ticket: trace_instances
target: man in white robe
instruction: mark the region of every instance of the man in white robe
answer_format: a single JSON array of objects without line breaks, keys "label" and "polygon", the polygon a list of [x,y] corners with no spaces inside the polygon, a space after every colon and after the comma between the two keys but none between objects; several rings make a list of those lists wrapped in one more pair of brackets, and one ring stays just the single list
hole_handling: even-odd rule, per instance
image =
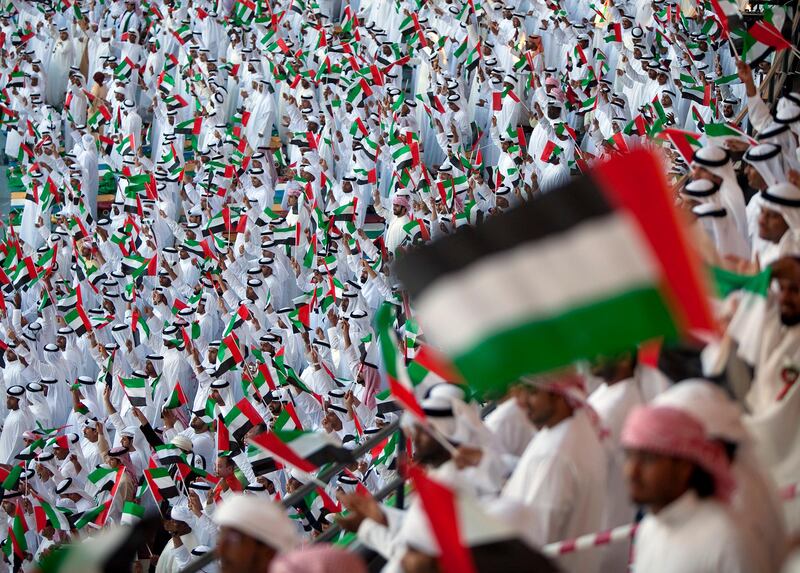
[{"label": "man in white robe", "polygon": [[407,235],[403,227],[410,221],[408,213],[410,208],[409,202],[407,196],[395,196],[392,200],[393,209],[391,213],[381,204],[380,197],[376,189],[373,194],[374,207],[379,216],[383,217],[387,221],[387,225],[384,237],[385,245],[388,251],[394,254],[397,249],[403,242]]},{"label": "man in white robe", "polygon": [[749,540],[733,518],[726,504],[736,486],[723,445],[706,438],[702,424],[692,416],[676,408],[667,406],[639,406],[628,417],[622,432],[622,442],[627,452],[625,472],[633,502],[648,507],[648,513],[640,523],[636,533],[633,569],[635,573],[674,573],[690,571],[701,572],[723,571],[733,573],[765,570],[756,561]]},{"label": "man in white robe", "polygon": [[80,165],[82,173],[81,192],[87,207],[92,216],[96,216],[97,197],[99,185],[98,160],[97,151],[94,138],[90,135],[86,134],[82,138],[82,143],[83,149],[78,156],[77,160]]},{"label": "man in white robe", "polygon": [[23,433],[34,428],[34,423],[27,408],[21,410],[20,403],[25,394],[25,387],[17,385],[6,388],[6,407],[8,411],[0,435],[0,463],[7,464],[14,463],[14,458],[24,446],[23,439]]},{"label": "man in white robe", "polygon": [[[592,367],[592,373],[603,380],[602,384],[594,390],[587,400],[597,414],[606,437],[604,441],[608,456],[608,483],[606,512],[602,529],[609,529],[630,523],[635,519],[637,509],[630,501],[623,478],[624,452],[620,443],[620,436],[624,422],[631,410],[644,402],[635,368],[637,363],[633,352],[613,358],[599,361]],[[604,550],[603,571],[624,571],[628,563],[630,548],[629,543],[617,543]]]},{"label": "man in white robe", "polygon": [[74,61],[74,44],[66,28],[59,29],[59,36],[53,46],[47,72],[47,88],[45,94],[46,101],[50,106],[61,108],[64,102],[66,92],[69,73]]},{"label": "man in white robe", "polygon": [[[576,537],[600,530],[606,505],[607,457],[596,428],[591,423],[582,380],[574,374],[564,374],[554,378],[527,381],[522,390],[527,393],[525,402],[531,421],[539,430],[526,449],[502,491],[502,496],[518,501],[531,509],[532,521],[527,524],[532,536],[542,545]],[[576,573],[593,573],[600,570],[600,560],[589,552],[578,552],[558,558],[559,563],[564,570]]]}]

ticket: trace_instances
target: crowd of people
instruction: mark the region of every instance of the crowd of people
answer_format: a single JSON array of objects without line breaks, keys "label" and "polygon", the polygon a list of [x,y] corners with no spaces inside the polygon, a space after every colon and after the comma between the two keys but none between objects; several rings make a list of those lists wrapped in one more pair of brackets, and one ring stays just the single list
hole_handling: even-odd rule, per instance
[{"label": "crowd of people", "polygon": [[[387,572],[731,572],[799,571],[792,549],[800,531],[798,419],[800,362],[800,99],[792,84],[796,5],[764,5],[755,17],[741,14],[745,2],[678,0],[149,0],[11,0],[0,7],[0,114],[9,174],[24,196],[0,230],[0,373],[7,407],[0,409],[1,567],[8,571],[132,570],[177,573],[201,558],[205,572],[359,572],[382,561]],[[722,336],[625,350],[614,356],[582,357],[565,371],[524,377],[491,403],[447,376],[392,265],[408,249],[458,232],[552,192],[601,162],[640,146],[658,151],[707,274]],[[389,306],[402,374],[424,413],[406,411],[386,385],[388,364],[374,317]],[[416,476],[405,503],[372,495],[407,475]],[[575,544],[575,538],[630,525],[623,534]],[[338,453],[331,458],[312,458],[312,441]],[[318,478],[331,462],[342,468],[327,482]],[[333,544],[314,541],[334,526]],[[399,421],[397,432],[373,436]],[[362,552],[343,549],[355,539]]]}]

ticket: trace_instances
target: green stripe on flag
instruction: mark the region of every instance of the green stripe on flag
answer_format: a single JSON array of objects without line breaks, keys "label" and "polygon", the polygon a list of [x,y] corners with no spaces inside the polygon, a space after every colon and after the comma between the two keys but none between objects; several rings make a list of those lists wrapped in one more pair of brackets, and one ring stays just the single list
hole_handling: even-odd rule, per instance
[{"label": "green stripe on flag", "polygon": [[[494,380],[515,380],[526,373],[549,371],[573,362],[579,356],[589,358],[618,351],[632,340],[644,340],[652,337],[653,332],[665,332],[668,339],[676,337],[678,332],[661,293],[653,287],[641,287],[591,303],[566,310],[548,318],[541,318],[489,335],[467,351],[454,358],[454,365],[462,372],[468,372],[476,390],[488,393],[505,390],[495,385]],[[581,336],[583,332],[608,332],[607,337]],[[568,336],[554,336],[554,333],[567,333]]]}]

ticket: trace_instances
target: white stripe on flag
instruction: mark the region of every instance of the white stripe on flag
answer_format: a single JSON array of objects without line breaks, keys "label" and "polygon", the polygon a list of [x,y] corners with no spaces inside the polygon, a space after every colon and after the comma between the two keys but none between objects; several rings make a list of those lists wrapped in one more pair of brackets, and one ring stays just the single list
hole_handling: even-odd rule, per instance
[{"label": "white stripe on flag", "polygon": [[[417,303],[418,315],[424,318],[424,331],[441,346],[444,353],[454,355],[466,351],[490,334],[541,318],[555,316],[563,311],[657,282],[658,268],[629,219],[617,212],[601,219],[590,220],[551,238],[525,243],[511,250],[493,254],[457,272],[441,278],[422,293]],[[548,280],[535,280],[544,276]]]}]

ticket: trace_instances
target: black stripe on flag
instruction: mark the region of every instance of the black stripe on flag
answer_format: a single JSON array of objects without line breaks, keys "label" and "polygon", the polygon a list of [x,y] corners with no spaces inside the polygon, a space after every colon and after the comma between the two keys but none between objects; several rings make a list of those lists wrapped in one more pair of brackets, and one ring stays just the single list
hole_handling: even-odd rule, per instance
[{"label": "black stripe on flag", "polygon": [[260,476],[264,474],[269,473],[277,469],[277,465],[273,457],[269,457],[267,458],[258,458],[250,460],[252,469],[255,476]]},{"label": "black stripe on flag", "polygon": [[690,89],[686,89],[681,92],[682,97],[689,100],[699,104],[704,105],[704,92]]},{"label": "black stripe on flag", "polygon": [[355,461],[352,451],[332,445],[327,445],[322,448],[314,452],[305,459],[318,467],[330,462],[351,463]]},{"label": "black stripe on flag", "polygon": [[567,232],[581,224],[610,215],[614,211],[602,191],[589,176],[583,176],[554,191],[538,195],[532,200],[517,208],[490,219],[481,226],[462,226],[454,233],[434,242],[419,247],[398,258],[396,268],[400,279],[413,297],[417,297],[430,285],[446,275],[459,271],[486,257],[518,247],[524,243],[537,241]]}]

